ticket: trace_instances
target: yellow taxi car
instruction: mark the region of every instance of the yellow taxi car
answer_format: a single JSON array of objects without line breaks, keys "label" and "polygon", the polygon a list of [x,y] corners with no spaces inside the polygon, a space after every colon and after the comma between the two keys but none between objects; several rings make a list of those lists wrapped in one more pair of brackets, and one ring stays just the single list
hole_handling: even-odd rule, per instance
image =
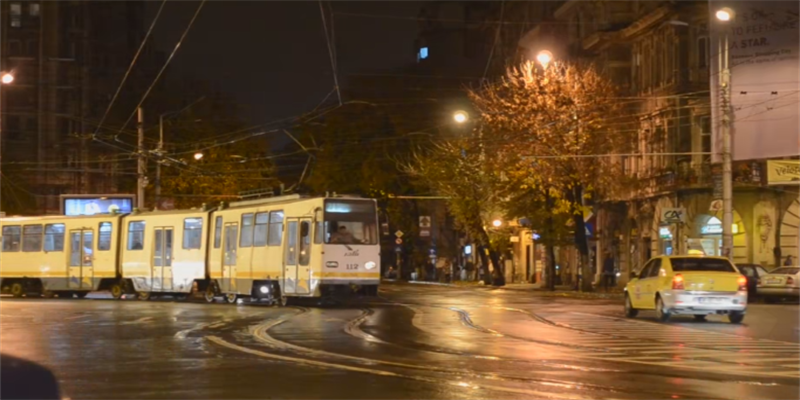
[{"label": "yellow taxi car", "polygon": [[726,314],[731,323],[740,324],[745,316],[747,305],[747,280],[728,259],[720,257],[690,256],[661,256],[650,259],[625,287],[625,315],[630,318],[636,317],[639,310],[655,310],[659,321],[666,321],[673,315],[693,315],[696,320],[705,320],[706,316],[712,314]]}]

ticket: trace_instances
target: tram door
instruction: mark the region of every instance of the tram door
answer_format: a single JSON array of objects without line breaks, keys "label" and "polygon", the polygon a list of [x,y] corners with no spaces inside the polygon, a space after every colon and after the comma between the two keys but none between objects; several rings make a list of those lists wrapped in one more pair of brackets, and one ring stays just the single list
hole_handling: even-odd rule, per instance
[{"label": "tram door", "polygon": [[237,274],[236,269],[237,260],[238,232],[238,223],[227,223],[224,228],[223,243],[222,283],[221,288],[222,292],[237,292],[236,278]]},{"label": "tram door", "polygon": [[68,288],[73,289],[78,289],[89,290],[93,289],[93,262],[94,258],[93,245],[93,231],[90,229],[70,230],[70,259],[68,275]]},{"label": "tram door", "polygon": [[284,242],[284,256],[283,287],[283,292],[287,294],[294,294],[298,293],[297,282],[298,284],[298,219],[287,219],[286,239]]},{"label": "tram door", "polygon": [[311,269],[310,265],[312,240],[311,239],[311,231],[312,221],[309,217],[301,220],[299,225],[297,242],[298,244],[298,262],[296,276],[297,276],[296,293],[301,294],[309,294],[311,291]]},{"label": "tram door", "polygon": [[154,247],[152,264],[152,290],[157,291],[170,291],[173,287],[172,283],[173,239],[173,227],[159,227],[154,229]]}]

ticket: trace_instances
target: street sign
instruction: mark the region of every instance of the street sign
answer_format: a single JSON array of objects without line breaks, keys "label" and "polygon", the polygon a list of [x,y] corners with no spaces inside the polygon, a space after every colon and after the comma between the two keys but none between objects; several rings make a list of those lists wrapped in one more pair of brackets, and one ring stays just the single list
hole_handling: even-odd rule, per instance
[{"label": "street sign", "polygon": [[397,238],[396,241],[395,241],[397,245],[401,245],[403,242],[404,241],[400,238]]},{"label": "street sign", "polygon": [[422,228],[430,228],[431,226],[431,217],[429,216],[420,216],[419,219],[419,227]]},{"label": "street sign", "polygon": [[419,235],[421,237],[430,237],[430,231],[428,230],[420,230]]},{"label": "street sign", "polygon": [[662,208],[659,219],[661,223],[665,223],[668,224],[685,222],[685,218],[686,210],[683,208]]},{"label": "street sign", "polygon": [[395,236],[398,238],[400,238],[405,234],[401,231],[399,229],[396,233],[395,231]]}]

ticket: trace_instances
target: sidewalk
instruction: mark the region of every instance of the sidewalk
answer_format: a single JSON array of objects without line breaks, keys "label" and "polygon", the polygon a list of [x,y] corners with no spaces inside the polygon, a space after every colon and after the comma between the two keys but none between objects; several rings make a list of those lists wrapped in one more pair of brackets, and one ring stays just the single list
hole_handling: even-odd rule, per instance
[{"label": "sidewalk", "polygon": [[620,300],[624,299],[624,294],[622,288],[614,288],[606,292],[601,289],[594,292],[580,292],[572,290],[570,286],[557,286],[553,292],[543,288],[540,284],[520,283],[513,283],[500,287],[496,287],[489,285],[483,285],[478,282],[471,282],[457,281],[453,283],[445,283],[422,281],[409,281],[383,280],[383,282],[391,282],[397,284],[427,285],[466,288],[474,288],[477,290],[507,290],[525,292],[539,296],[587,299],[609,299]]}]

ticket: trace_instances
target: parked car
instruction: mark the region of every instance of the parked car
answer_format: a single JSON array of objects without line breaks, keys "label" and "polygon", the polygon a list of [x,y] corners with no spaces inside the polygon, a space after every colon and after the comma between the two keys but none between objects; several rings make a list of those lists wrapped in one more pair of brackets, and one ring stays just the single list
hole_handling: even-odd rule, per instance
[{"label": "parked car", "polygon": [[767,302],[773,302],[776,300],[784,298],[792,298],[796,300],[800,299],[800,267],[780,267],[770,272],[761,278],[757,290],[759,295],[764,297]]},{"label": "parked car", "polygon": [[761,265],[757,264],[736,264],[737,269],[746,277],[747,281],[747,290],[749,299],[753,299],[758,294],[757,291],[758,284],[761,278],[762,277],[768,274],[768,273]]}]

